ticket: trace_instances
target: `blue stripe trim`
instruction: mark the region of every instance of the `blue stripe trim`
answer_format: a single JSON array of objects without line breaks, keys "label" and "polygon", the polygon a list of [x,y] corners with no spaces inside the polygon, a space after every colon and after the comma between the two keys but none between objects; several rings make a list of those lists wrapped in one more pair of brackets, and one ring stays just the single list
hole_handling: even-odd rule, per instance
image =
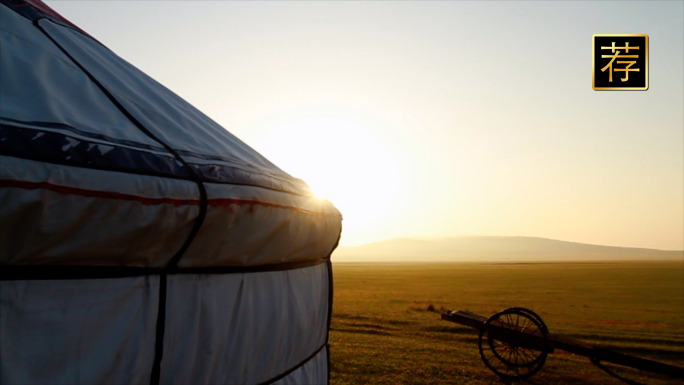
[{"label": "blue stripe trim", "polygon": [[0,123],[0,154],[29,159],[73,166],[148,175],[170,177],[185,179],[192,179],[189,174],[178,161],[171,156],[165,156],[119,146],[104,144],[71,137],[51,131],[20,128]]},{"label": "blue stripe trim", "polygon": [[[6,118],[0,118],[0,154],[26,159],[70,166],[186,180],[194,180],[186,168],[179,162],[165,148],[119,139],[114,139],[104,135],[87,132],[63,124],[49,123],[22,122],[21,124],[42,127],[47,129],[29,128],[2,123],[10,121]],[[266,175],[220,164],[200,164],[188,162],[188,165],[202,182],[217,183],[258,187],[298,195],[309,196],[294,188],[286,188],[296,184]],[[79,135],[79,137],[70,136],[49,129],[65,130]],[[98,139],[90,141],[84,138]]]},{"label": "blue stripe trim", "polygon": [[161,152],[169,152],[162,146],[158,146],[140,143],[135,141],[115,138],[105,135],[82,130],[66,124],[61,123],[34,121],[23,121],[0,116],[0,125],[6,125],[19,128],[38,129],[44,128],[47,129],[67,131],[77,134],[81,136],[99,140],[130,147]]},{"label": "blue stripe trim", "polygon": [[[68,131],[82,136],[118,144],[125,146],[154,151],[168,152],[163,146],[158,146],[140,143],[135,141],[114,138],[109,136],[79,129],[75,127],[62,123],[33,121],[23,121],[0,116],[0,124],[6,124],[12,126],[30,127],[32,129],[39,129],[43,128]],[[263,171],[249,164],[234,158],[214,155],[202,154],[180,149],[172,148],[177,154],[189,157],[193,157],[198,159],[219,161],[236,164],[237,165],[254,169],[255,172],[261,172]]]}]

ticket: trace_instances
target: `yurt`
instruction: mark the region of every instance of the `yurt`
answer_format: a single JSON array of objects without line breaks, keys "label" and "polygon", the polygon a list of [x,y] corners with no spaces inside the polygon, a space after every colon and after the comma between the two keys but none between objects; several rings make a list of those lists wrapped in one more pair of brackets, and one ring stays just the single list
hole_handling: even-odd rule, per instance
[{"label": "yurt", "polygon": [[321,384],[329,381],[328,333],[332,308],[332,267],[329,259],[341,233],[341,214],[328,202],[315,199],[304,182],[288,175],[195,108],[121,58],[38,0],[0,0],[0,384]]}]

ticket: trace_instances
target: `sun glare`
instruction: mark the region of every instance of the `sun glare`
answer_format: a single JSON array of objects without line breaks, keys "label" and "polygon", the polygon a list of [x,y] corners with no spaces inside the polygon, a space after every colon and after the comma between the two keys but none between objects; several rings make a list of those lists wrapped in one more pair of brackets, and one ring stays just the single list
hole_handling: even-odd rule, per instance
[{"label": "sun glare", "polygon": [[371,224],[392,207],[399,189],[399,176],[397,164],[391,153],[383,143],[368,130],[352,122],[338,118],[321,117],[298,120],[279,126],[259,139],[255,145],[257,150],[286,172],[307,182],[316,197],[329,200],[342,212],[345,231]]}]

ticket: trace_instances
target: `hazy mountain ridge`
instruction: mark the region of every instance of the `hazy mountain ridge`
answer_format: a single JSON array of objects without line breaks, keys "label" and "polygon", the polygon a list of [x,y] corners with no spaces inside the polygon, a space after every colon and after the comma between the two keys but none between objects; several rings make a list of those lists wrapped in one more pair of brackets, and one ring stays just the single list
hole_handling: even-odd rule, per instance
[{"label": "hazy mountain ridge", "polygon": [[380,262],[463,261],[509,261],[513,262],[534,261],[568,261],[613,260],[684,259],[684,250],[663,250],[595,245],[532,237],[473,236],[424,240],[405,238],[399,238],[351,247],[339,247],[333,254],[333,262]]}]

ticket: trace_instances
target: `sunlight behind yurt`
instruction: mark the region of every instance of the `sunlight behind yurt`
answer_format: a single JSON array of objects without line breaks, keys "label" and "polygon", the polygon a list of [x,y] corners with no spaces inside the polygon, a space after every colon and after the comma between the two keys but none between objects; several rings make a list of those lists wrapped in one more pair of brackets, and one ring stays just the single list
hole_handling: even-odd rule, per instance
[{"label": "sunlight behind yurt", "polygon": [[271,129],[262,136],[254,145],[257,150],[292,176],[305,180],[316,197],[330,200],[343,214],[345,231],[353,233],[381,219],[382,215],[392,208],[396,200],[400,187],[399,169],[394,155],[369,129],[346,119],[335,117],[312,117],[287,122]]}]

